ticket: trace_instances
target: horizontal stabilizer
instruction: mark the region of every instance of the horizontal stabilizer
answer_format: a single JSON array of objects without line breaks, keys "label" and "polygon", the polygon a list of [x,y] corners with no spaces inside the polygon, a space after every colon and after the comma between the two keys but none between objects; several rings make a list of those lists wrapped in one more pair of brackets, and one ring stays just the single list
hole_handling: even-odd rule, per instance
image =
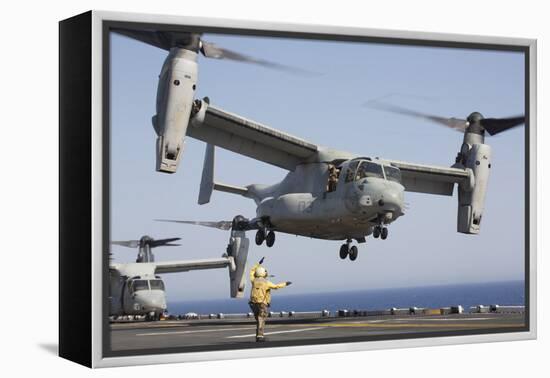
[{"label": "horizontal stabilizer", "polygon": [[225,184],[214,181],[215,165],[215,146],[211,144],[206,144],[205,156],[198,200],[198,204],[202,205],[210,202],[211,197],[213,190],[214,190],[245,196],[248,194],[248,188]]},{"label": "horizontal stabilizer", "polygon": [[214,185],[214,189],[218,191],[221,191],[229,193],[236,194],[244,196],[247,196],[248,192],[248,188],[230,185],[215,182]]}]

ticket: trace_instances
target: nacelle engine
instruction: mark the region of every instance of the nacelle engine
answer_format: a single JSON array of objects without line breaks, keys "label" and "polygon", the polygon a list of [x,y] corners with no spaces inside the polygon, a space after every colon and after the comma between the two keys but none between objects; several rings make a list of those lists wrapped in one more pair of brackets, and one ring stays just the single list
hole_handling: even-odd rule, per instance
[{"label": "nacelle engine", "polygon": [[197,53],[186,49],[178,48],[172,48],[163,65],[159,78],[156,108],[157,113],[152,119],[153,126],[158,136],[156,148],[157,159],[156,166],[156,171],[171,173],[175,173],[184,151],[184,141],[192,109],[198,74]]},{"label": "nacelle engine", "polygon": [[473,185],[459,185],[458,192],[458,206],[457,229],[458,232],[469,234],[478,234],[480,230],[480,226],[482,218],[485,198],[491,165],[491,147],[483,143],[483,136],[466,132],[463,144],[456,163],[460,164],[467,168],[471,169],[473,173]]}]

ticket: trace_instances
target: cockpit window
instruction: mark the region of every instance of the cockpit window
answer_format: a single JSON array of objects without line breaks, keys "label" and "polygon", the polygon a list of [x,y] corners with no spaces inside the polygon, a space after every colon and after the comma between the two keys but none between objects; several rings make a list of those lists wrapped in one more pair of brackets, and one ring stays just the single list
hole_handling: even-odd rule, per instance
[{"label": "cockpit window", "polygon": [[373,162],[363,161],[357,169],[355,179],[356,181],[366,177],[384,178],[382,166]]},{"label": "cockpit window", "polygon": [[349,182],[354,181],[354,173],[356,170],[357,166],[359,162],[357,161],[352,161],[348,166],[346,169],[345,176],[345,182]]},{"label": "cockpit window", "polygon": [[149,290],[148,280],[134,280],[132,284],[132,289],[134,292],[142,290]]},{"label": "cockpit window", "polygon": [[164,284],[162,280],[158,279],[154,280],[151,280],[149,281],[151,290],[165,290]]},{"label": "cockpit window", "polygon": [[401,173],[399,169],[394,167],[388,166],[384,166],[384,168],[386,175],[387,180],[396,182],[401,183]]}]

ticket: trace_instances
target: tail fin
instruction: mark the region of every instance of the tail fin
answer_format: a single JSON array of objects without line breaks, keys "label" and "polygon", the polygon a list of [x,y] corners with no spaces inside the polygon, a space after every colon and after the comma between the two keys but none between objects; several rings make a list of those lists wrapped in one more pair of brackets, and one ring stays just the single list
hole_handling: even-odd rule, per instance
[{"label": "tail fin", "polygon": [[214,181],[214,173],[215,151],[214,145],[208,144],[206,146],[204,162],[200,188],[198,200],[198,204],[202,205],[210,202],[211,196],[214,189],[220,191],[241,195],[246,197],[248,193],[248,188],[219,183]]},{"label": "tail fin", "polygon": [[198,200],[198,204],[202,205],[210,202],[211,195],[214,188],[214,165],[215,153],[214,146],[208,143],[206,146],[203,169]]}]

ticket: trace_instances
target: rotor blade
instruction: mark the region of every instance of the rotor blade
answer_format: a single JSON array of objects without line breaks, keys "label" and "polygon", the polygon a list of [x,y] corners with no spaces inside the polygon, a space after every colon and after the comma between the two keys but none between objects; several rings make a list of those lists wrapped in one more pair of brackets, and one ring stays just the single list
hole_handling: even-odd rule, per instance
[{"label": "rotor blade", "polygon": [[167,239],[157,239],[150,242],[150,246],[152,247],[167,246],[178,246],[181,244],[175,244],[170,242],[181,240],[181,238],[169,238]]},{"label": "rotor blade", "polygon": [[520,115],[522,116],[517,116],[505,118],[485,118],[479,121],[480,123],[487,132],[491,135],[495,135],[499,133],[518,126],[525,123],[525,115]]},{"label": "rotor blade", "polygon": [[275,69],[296,74],[315,75],[319,74],[296,67],[281,64],[265,60],[252,57],[220,47],[212,43],[201,40],[201,51],[204,56],[208,58],[219,59],[224,59],[254,64],[268,68]]},{"label": "rotor blade", "polygon": [[208,227],[215,228],[226,231],[231,229],[232,225],[232,221],[220,221],[216,222],[210,221],[190,221],[174,220],[158,219],[155,221],[165,222],[180,223],[185,224],[198,225]]},{"label": "rotor blade", "polygon": [[467,120],[455,118],[447,118],[435,115],[420,112],[397,106],[388,104],[380,103],[367,103],[366,106],[384,111],[414,117],[431,121],[448,127],[459,131],[463,131],[467,128],[468,124]]},{"label": "rotor blade", "polygon": [[139,240],[129,240],[127,241],[111,241],[111,244],[116,245],[122,246],[130,248],[137,248],[139,245]]},{"label": "rotor blade", "polygon": [[162,31],[150,30],[113,29],[113,31],[119,34],[142,42],[168,51],[173,47],[193,47],[197,48],[199,44],[199,39],[200,35],[196,33],[184,32]]}]

